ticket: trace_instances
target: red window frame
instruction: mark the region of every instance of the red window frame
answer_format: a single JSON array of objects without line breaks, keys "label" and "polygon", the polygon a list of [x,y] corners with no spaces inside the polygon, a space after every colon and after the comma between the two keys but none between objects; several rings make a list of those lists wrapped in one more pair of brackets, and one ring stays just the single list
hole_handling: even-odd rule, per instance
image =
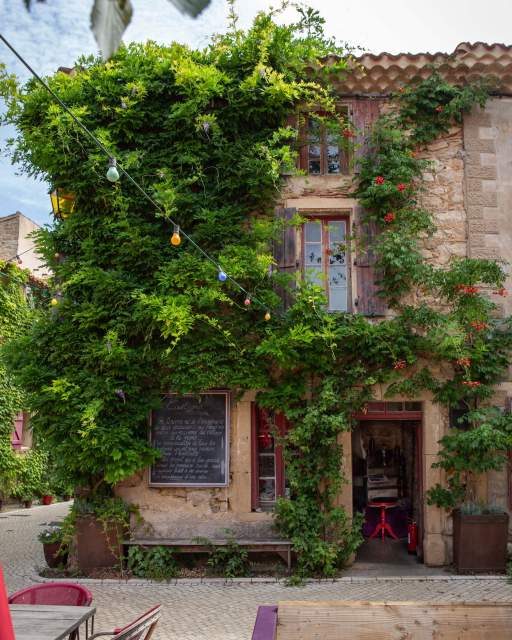
[{"label": "red window frame", "polygon": [[[329,306],[330,292],[328,273],[328,262],[330,253],[329,246],[328,226],[330,222],[337,221],[345,221],[345,237],[349,239],[350,233],[350,218],[349,214],[325,214],[325,215],[305,213],[304,214],[308,221],[318,221],[321,225],[322,263],[322,269],[324,278],[323,283]],[[347,281],[347,307],[346,311],[328,310],[332,312],[349,313],[353,311],[352,304],[351,283],[350,244],[347,239],[347,246],[345,254],[345,258]],[[305,229],[303,224],[301,228],[301,258],[302,278],[306,279],[305,240]]]},{"label": "red window frame", "polygon": [[[270,427],[267,411],[256,406],[256,402],[251,403],[251,508],[253,512],[261,508],[260,500],[259,455],[260,451],[259,436],[265,433],[270,433]],[[275,461],[275,483],[276,499],[285,496],[285,469],[283,451],[281,446],[276,445],[274,449]],[[288,424],[285,418],[282,414],[275,414],[275,424],[279,434],[284,437],[288,428]]]}]

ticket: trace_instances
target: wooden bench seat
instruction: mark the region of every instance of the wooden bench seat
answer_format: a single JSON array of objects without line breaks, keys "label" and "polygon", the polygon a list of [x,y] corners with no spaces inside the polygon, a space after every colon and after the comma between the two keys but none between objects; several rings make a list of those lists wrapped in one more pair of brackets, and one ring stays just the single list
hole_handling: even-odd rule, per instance
[{"label": "wooden bench seat", "polygon": [[[131,540],[126,540],[122,543],[126,546],[139,546],[143,547],[162,546],[173,548],[178,553],[206,553],[210,552],[212,546],[219,547],[225,546],[231,541],[227,539],[214,539],[207,542],[201,540],[160,538],[140,539],[136,538]],[[275,553],[281,557],[286,564],[289,572],[291,569],[291,551],[292,545],[290,541],[273,539],[259,540],[235,539],[236,543],[251,553]]]}]

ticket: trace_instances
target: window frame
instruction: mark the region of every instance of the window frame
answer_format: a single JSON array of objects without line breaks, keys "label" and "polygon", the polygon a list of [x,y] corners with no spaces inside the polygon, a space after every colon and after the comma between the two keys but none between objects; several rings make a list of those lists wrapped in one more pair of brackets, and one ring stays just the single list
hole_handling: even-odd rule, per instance
[{"label": "window frame", "polygon": [[[351,169],[351,158],[352,154],[341,146],[339,146],[340,169],[339,173],[328,173],[327,140],[327,134],[325,125],[319,122],[320,128],[319,140],[320,152],[320,173],[311,173],[309,169],[309,121],[312,112],[320,116],[327,115],[320,111],[301,112],[300,117],[304,119],[301,124],[303,144],[301,146],[301,153],[299,153],[299,168],[305,171],[308,176],[314,176],[318,177],[329,176],[337,177],[346,176],[350,176],[353,172]],[[339,104],[336,109],[339,114],[344,116],[350,124],[352,121],[352,112],[349,104]]]},{"label": "window frame", "polygon": [[[283,450],[282,446],[274,443],[275,477],[275,498],[272,509],[262,510],[261,505],[260,498],[259,453],[259,446],[258,441],[259,427],[265,411],[259,408],[254,401],[251,404],[251,511],[262,512],[268,513],[273,511],[277,499],[286,495],[285,482],[285,468]],[[282,414],[275,414],[275,423],[280,436],[284,436],[288,428],[288,424],[285,418]]]},{"label": "window frame", "polygon": [[323,283],[329,306],[330,296],[330,291],[329,280],[327,271],[329,254],[328,252],[329,242],[329,237],[326,232],[329,222],[338,221],[345,221],[345,229],[346,247],[345,256],[347,291],[347,307],[346,311],[335,310],[327,309],[329,313],[353,313],[352,288],[352,272],[351,265],[350,236],[351,232],[350,221],[350,213],[346,212],[338,212],[300,211],[301,215],[307,219],[301,226],[301,253],[300,257],[301,267],[301,278],[306,281],[306,268],[305,251],[306,247],[305,234],[305,223],[311,221],[318,221],[321,225],[322,265],[322,270],[324,279]]}]

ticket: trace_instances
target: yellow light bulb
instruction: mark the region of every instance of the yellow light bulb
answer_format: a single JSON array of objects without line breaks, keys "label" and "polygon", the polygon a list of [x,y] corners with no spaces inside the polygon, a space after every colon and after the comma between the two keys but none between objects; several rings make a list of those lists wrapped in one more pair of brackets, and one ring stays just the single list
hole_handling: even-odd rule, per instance
[{"label": "yellow light bulb", "polygon": [[271,314],[267,311],[264,317],[265,321],[269,321],[271,318]]},{"label": "yellow light bulb", "polygon": [[180,245],[181,241],[181,238],[178,232],[175,231],[171,237],[170,241],[173,246],[177,246]]},{"label": "yellow light bulb", "polygon": [[54,306],[58,305],[59,303],[58,299],[54,297],[51,300],[51,305]]}]

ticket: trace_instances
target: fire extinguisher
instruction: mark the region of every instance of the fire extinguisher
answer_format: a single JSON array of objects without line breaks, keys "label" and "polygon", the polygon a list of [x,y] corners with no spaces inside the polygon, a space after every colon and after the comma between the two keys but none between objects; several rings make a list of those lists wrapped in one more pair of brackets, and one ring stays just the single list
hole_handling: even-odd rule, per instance
[{"label": "fire extinguisher", "polygon": [[409,554],[417,554],[418,530],[417,523],[412,519],[408,526],[408,540],[407,549]]}]

